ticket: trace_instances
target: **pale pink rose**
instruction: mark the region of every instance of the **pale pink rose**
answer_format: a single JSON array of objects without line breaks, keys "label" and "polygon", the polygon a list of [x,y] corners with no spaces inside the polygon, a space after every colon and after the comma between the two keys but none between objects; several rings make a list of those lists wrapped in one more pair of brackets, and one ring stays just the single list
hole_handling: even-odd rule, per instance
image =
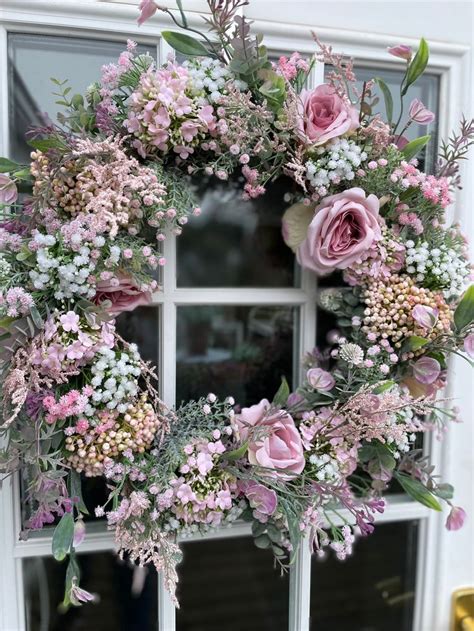
[{"label": "pale pink rose", "polygon": [[464,524],[465,520],[467,516],[465,511],[460,507],[452,506],[451,510],[447,518],[446,523],[446,528],[451,531],[460,530]]},{"label": "pale pink rose", "polygon": [[438,378],[441,371],[441,367],[439,363],[436,359],[427,356],[423,356],[414,363],[413,368],[413,375],[417,381],[423,384],[433,384]]},{"label": "pale pink rose", "polygon": [[471,333],[465,338],[464,343],[464,349],[467,354],[471,357],[474,358],[474,333]]},{"label": "pale pink rose", "polygon": [[138,25],[141,25],[155,14],[159,7],[153,0],[141,0],[139,5],[140,15],[137,21]]},{"label": "pale pink rose", "polygon": [[407,45],[400,44],[400,45],[395,46],[387,48],[388,52],[392,55],[399,58],[404,59],[408,61],[412,58],[412,48]]},{"label": "pale pink rose", "polygon": [[410,119],[415,122],[419,124],[426,125],[432,123],[435,119],[435,114],[426,108],[426,107],[421,101],[417,99],[413,99],[410,105],[409,112]]},{"label": "pale pink rose", "polygon": [[291,416],[285,410],[271,410],[271,405],[267,399],[263,399],[260,403],[247,408],[243,408],[240,414],[235,417],[242,441],[248,440],[248,454],[249,462],[253,465],[263,467],[277,471],[279,476],[285,479],[289,479],[295,474],[301,473],[305,465],[302,441]]},{"label": "pale pink rose", "polygon": [[139,289],[132,278],[123,274],[118,276],[119,281],[118,285],[111,281],[115,279],[100,281],[97,285],[94,301],[97,305],[107,300],[113,304],[106,309],[111,315],[115,316],[124,311],[131,311],[140,306],[150,304],[152,297],[150,292],[144,292]]},{"label": "pale pink rose", "polygon": [[412,316],[416,323],[420,326],[425,329],[430,330],[434,327],[438,319],[438,309],[418,304],[412,310]]},{"label": "pale pink rose", "polygon": [[4,204],[6,205],[15,203],[18,197],[18,193],[17,188],[13,180],[4,174],[0,174],[0,204]]},{"label": "pale pink rose", "polygon": [[333,87],[327,84],[322,84],[311,91],[305,90],[301,91],[302,115],[301,128],[308,140],[313,144],[322,144],[331,139],[353,131],[359,127],[359,116],[358,112],[347,99],[342,98]]},{"label": "pale pink rose", "polygon": [[351,188],[341,193],[324,198],[320,205],[316,207],[314,217],[309,225],[306,238],[299,246],[297,252],[298,262],[304,267],[312,270],[319,274],[326,274],[336,269],[345,269],[359,260],[371,247],[373,243],[381,238],[381,231],[379,223],[379,199],[374,195],[367,196],[361,188]]},{"label": "pale pink rose", "polygon": [[333,388],[335,384],[335,380],[333,376],[328,372],[320,368],[312,368],[307,371],[306,377],[309,384],[312,388],[321,392],[325,392],[329,391]]}]

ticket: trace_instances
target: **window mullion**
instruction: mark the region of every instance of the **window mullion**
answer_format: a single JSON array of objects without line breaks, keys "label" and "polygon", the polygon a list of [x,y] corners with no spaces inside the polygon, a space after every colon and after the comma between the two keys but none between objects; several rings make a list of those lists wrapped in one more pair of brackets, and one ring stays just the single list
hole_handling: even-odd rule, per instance
[{"label": "window mullion", "polygon": [[289,631],[309,631],[310,599],[311,569],[311,554],[307,534],[302,539],[295,561],[290,570],[290,588],[289,611],[289,623],[288,627]]}]

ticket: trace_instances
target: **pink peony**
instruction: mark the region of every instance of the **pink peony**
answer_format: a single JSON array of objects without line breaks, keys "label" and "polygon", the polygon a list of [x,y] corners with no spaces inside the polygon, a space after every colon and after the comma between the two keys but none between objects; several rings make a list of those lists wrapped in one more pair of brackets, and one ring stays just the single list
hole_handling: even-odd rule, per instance
[{"label": "pink peony", "polygon": [[314,217],[309,225],[306,237],[297,249],[297,259],[302,266],[321,274],[326,274],[336,269],[345,269],[362,258],[369,250],[375,241],[381,239],[381,231],[379,223],[379,199],[374,195],[367,196],[361,188],[351,188],[346,191],[323,199],[320,205],[316,207]]},{"label": "pink peony", "polygon": [[435,120],[435,114],[426,108],[424,104],[418,99],[413,99],[410,105],[409,112],[410,119],[415,122],[422,125],[427,125],[431,123]]},{"label": "pink peony", "polygon": [[97,285],[94,300],[95,304],[100,304],[106,300],[110,301],[112,305],[106,309],[111,315],[115,316],[124,311],[132,311],[137,307],[143,305],[148,305],[151,301],[151,293],[141,291],[130,276],[122,274],[118,276],[119,284],[114,284],[113,279],[100,281]]},{"label": "pink peony", "polygon": [[331,139],[353,131],[359,127],[359,116],[357,111],[348,100],[340,96],[332,86],[323,83],[312,91],[305,90],[301,91],[302,107],[302,116],[301,127],[307,139],[313,144],[322,144]]},{"label": "pink peony", "polygon": [[460,507],[452,506],[451,510],[447,518],[446,523],[446,528],[451,531],[460,530],[464,524],[465,520],[467,516],[465,511]]},{"label": "pink peony", "polygon": [[140,15],[137,21],[138,25],[142,25],[146,21],[152,17],[156,12],[159,7],[153,0],[141,0],[139,5]]},{"label": "pink peony", "polygon": [[13,180],[4,174],[0,174],[0,204],[4,204],[6,205],[15,203],[18,197],[18,193],[17,188]]},{"label": "pink peony", "polygon": [[405,60],[410,61],[412,54],[412,48],[407,45],[399,44],[399,45],[391,47],[387,49],[390,54],[394,56]]},{"label": "pink peony", "polygon": [[441,367],[439,363],[436,359],[427,356],[423,356],[414,363],[413,368],[413,375],[418,382],[427,385],[434,383],[438,378],[441,371]]},{"label": "pink peony", "polygon": [[274,410],[267,399],[263,399],[260,403],[247,408],[243,408],[241,413],[235,417],[239,428],[242,440],[249,440],[248,451],[249,462],[254,465],[276,470],[281,477],[287,479],[294,474],[298,474],[303,471],[305,464],[302,441],[291,416],[285,410]]},{"label": "pink peony", "polygon": [[313,388],[321,392],[325,392],[329,391],[333,388],[335,384],[335,380],[333,376],[328,372],[320,368],[310,368],[307,372],[306,376],[309,384]]}]

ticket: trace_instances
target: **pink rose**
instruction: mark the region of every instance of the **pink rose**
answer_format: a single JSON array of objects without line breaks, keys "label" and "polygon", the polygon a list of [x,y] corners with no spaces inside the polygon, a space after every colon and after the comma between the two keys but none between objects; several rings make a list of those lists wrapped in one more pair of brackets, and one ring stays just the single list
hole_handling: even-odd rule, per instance
[{"label": "pink rose", "polygon": [[94,301],[97,305],[107,300],[111,302],[111,306],[106,309],[111,315],[115,316],[124,311],[132,311],[137,307],[143,305],[148,305],[151,301],[151,293],[141,291],[137,286],[131,277],[119,273],[118,277],[119,283],[114,285],[114,278],[107,280],[101,280],[97,285]]},{"label": "pink rose", "polygon": [[410,61],[412,54],[412,48],[407,45],[400,44],[396,46],[390,47],[387,49],[390,54],[394,56],[405,60]]},{"label": "pink rose", "polygon": [[139,5],[140,15],[137,21],[139,26],[152,17],[160,7],[152,0],[141,0]]},{"label": "pink rose", "polygon": [[250,464],[278,471],[280,477],[287,479],[303,471],[305,464],[302,441],[292,418],[285,410],[273,410],[268,400],[264,399],[259,403],[247,408],[243,408],[240,414],[235,416],[241,436],[243,441],[248,440],[248,456]]},{"label": "pink rose", "polygon": [[451,531],[460,530],[464,524],[465,520],[467,516],[465,511],[460,507],[452,506],[451,510],[447,518],[446,523],[446,528]]},{"label": "pink rose", "polygon": [[15,203],[18,197],[18,193],[17,188],[13,180],[4,174],[0,174],[0,204],[4,204],[7,205]]},{"label": "pink rose", "polygon": [[426,107],[421,101],[417,99],[413,99],[410,105],[409,112],[409,116],[411,120],[419,124],[426,125],[432,123],[435,119],[435,114],[426,108]]},{"label": "pink rose", "polygon": [[263,523],[267,522],[269,516],[273,515],[277,506],[277,496],[275,490],[267,488],[267,487],[252,480],[250,480],[241,482],[240,487],[249,502],[250,507],[254,509],[253,514],[255,518]]},{"label": "pink rose", "polygon": [[374,195],[367,196],[361,188],[352,188],[340,193],[323,199],[320,205],[316,207],[314,217],[309,225],[306,237],[297,250],[297,259],[302,266],[321,274],[326,274],[336,269],[345,269],[359,260],[369,250],[373,243],[381,238],[381,229],[378,221],[379,215],[379,199]]},{"label": "pink rose", "polygon": [[301,91],[302,109],[302,130],[309,141],[313,144],[322,144],[331,139],[353,131],[359,127],[359,114],[349,101],[340,96],[332,86],[323,83],[312,91],[305,90]]},{"label": "pink rose", "polygon": [[325,392],[329,391],[333,388],[335,384],[335,380],[333,376],[328,372],[320,368],[312,368],[307,371],[306,377],[309,384],[312,388],[321,392]]}]

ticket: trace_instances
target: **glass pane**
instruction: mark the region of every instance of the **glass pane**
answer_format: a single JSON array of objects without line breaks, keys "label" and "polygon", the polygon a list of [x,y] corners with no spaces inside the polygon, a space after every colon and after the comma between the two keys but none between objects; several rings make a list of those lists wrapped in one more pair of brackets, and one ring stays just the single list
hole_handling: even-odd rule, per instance
[{"label": "glass pane", "polygon": [[[9,72],[9,113],[11,157],[19,161],[28,161],[30,149],[25,143],[24,134],[32,126],[40,126],[56,120],[56,115],[62,108],[54,102],[59,99],[51,93],[58,91],[50,80],[51,76],[60,80],[68,79],[73,93],[85,93],[88,86],[99,78],[102,65],[115,61],[126,46],[125,42],[100,41],[92,39],[11,33],[8,36]],[[139,46],[140,53],[148,52],[156,57],[156,47]]]},{"label": "glass pane", "polygon": [[311,631],[348,629],[355,631],[412,631],[415,594],[418,521],[408,521],[398,523],[377,525],[373,534],[365,538],[358,538],[354,547],[354,554],[342,563],[331,553],[327,559],[321,560],[314,556],[312,562],[311,595]]},{"label": "glass pane", "polygon": [[103,631],[155,631],[157,627],[158,604],[157,599],[157,574],[153,568],[144,568],[132,567],[127,563],[119,560],[116,554],[111,552],[104,552],[93,554],[83,554],[79,556],[81,571],[81,587],[92,593],[98,593],[100,601],[80,607],[72,607],[63,614],[58,607],[63,598],[66,563],[60,564],[51,557],[24,559],[23,564],[27,631],[89,631],[99,629]]},{"label": "glass pane", "polygon": [[192,217],[178,240],[177,271],[177,286],[182,287],[291,287],[299,283],[294,254],[284,243],[281,233],[281,218],[288,205],[284,200],[284,195],[288,190],[289,182],[285,178],[270,185],[265,196],[247,202],[241,198],[241,186],[236,182],[222,182],[212,179],[204,184],[200,193],[202,213],[199,217]]},{"label": "glass pane", "polygon": [[271,551],[256,548],[251,537],[237,538],[189,543],[184,546],[184,560],[179,569],[178,598],[180,602],[180,608],[177,612],[177,631],[288,631],[288,614],[289,578],[287,573],[281,576],[279,570],[274,568]]},{"label": "glass pane", "polygon": [[221,398],[232,395],[239,405],[253,404],[264,398],[271,398],[278,388],[283,374],[292,383],[294,372],[294,354],[299,352],[297,342],[299,309],[289,306],[178,306],[177,327],[177,403],[202,396],[211,391]]},{"label": "glass pane", "polygon": [[118,317],[116,321],[116,327],[118,332],[126,341],[136,343],[138,346],[141,357],[146,361],[150,361],[156,366],[158,365],[159,349],[159,309],[156,307],[142,307],[137,308],[130,312],[122,312]]}]

